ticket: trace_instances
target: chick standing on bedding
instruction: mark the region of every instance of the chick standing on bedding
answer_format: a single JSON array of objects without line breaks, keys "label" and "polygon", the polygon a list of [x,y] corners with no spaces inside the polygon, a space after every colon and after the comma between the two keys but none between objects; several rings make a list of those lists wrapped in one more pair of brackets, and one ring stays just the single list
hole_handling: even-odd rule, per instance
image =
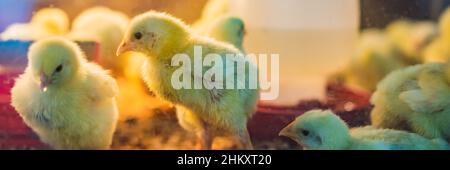
[{"label": "chick standing on bedding", "polygon": [[369,126],[350,129],[344,121],[330,111],[314,110],[305,113],[297,118],[280,132],[280,135],[288,137],[300,144],[306,149],[317,150],[430,150],[449,149],[448,143],[440,139],[429,140],[419,135],[402,131],[387,129],[377,129]]},{"label": "chick standing on bedding", "polygon": [[115,80],[109,76],[107,72],[97,65],[87,62],[84,55],[79,47],[74,43],[68,40],[61,38],[55,37],[40,40],[32,44],[29,50],[28,57],[28,65],[24,73],[20,75],[11,91],[12,97],[12,105],[23,119],[27,125],[33,129],[39,136],[42,141],[58,149],[106,149],[110,146],[118,115],[115,98],[118,90]]},{"label": "chick standing on bedding", "polygon": [[[259,94],[257,89],[207,89],[203,87],[199,89],[182,89],[176,90],[171,84],[171,79],[172,73],[178,68],[170,66],[172,57],[176,54],[187,54],[193,62],[194,45],[202,47],[202,56],[209,53],[219,54],[224,63],[230,59],[225,57],[225,54],[240,54],[239,50],[230,45],[207,38],[199,36],[191,32],[190,28],[179,20],[166,14],[154,12],[149,12],[138,16],[133,19],[121,45],[117,52],[119,54],[129,51],[134,51],[142,53],[146,55],[146,62],[142,68],[142,75],[149,88],[158,96],[174,104],[177,108],[177,113],[180,123],[183,127],[196,132],[201,141],[201,145],[202,149],[211,149],[212,136],[211,131],[215,129],[225,130],[237,135],[247,149],[252,147],[246,126],[247,121],[255,111],[257,101]],[[224,69],[225,77],[232,78],[237,74],[226,74],[230,72]],[[192,72],[191,79],[202,78],[202,75],[198,75]],[[203,71],[207,70],[211,67],[203,66]],[[201,79],[208,84],[212,80]],[[249,66],[254,66],[250,62]]]},{"label": "chick standing on bedding", "polygon": [[438,63],[425,64],[412,66],[393,72],[378,84],[377,89],[371,99],[371,103],[375,106],[371,113],[371,119],[373,126],[381,128],[386,128],[410,130],[428,138],[439,138],[450,139],[450,95],[449,74],[447,65]]},{"label": "chick standing on bedding", "polygon": [[243,47],[243,40],[245,33],[245,31],[244,22],[238,17],[228,15],[224,15],[209,23],[200,28],[196,29],[203,35],[205,35],[220,41],[229,43],[233,45],[244,53],[245,53],[245,51]]},{"label": "chick standing on bedding", "polygon": [[114,75],[119,75],[123,74],[123,71],[126,64],[126,58],[122,57],[116,57],[115,54],[117,48],[125,32],[125,30],[129,20],[127,16],[121,12],[115,11],[105,7],[94,7],[86,10],[77,16],[73,22],[72,28],[70,33],[68,37],[73,40],[84,41],[95,41],[100,43],[100,51],[101,53],[100,64],[106,68],[112,70]]},{"label": "chick standing on bedding", "polygon": [[0,33],[0,39],[7,40],[36,40],[47,37],[52,36],[59,35],[63,35],[67,33],[69,28],[69,20],[67,14],[63,10],[56,8],[43,8],[36,12],[31,19],[30,23],[19,23],[10,25],[1,35]]}]

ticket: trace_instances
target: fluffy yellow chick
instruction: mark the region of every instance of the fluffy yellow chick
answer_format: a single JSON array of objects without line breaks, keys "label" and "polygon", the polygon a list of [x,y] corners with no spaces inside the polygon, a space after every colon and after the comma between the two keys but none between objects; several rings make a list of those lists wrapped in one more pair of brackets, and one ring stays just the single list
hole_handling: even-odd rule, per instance
[{"label": "fluffy yellow chick", "polygon": [[444,38],[440,37],[438,37],[431,43],[427,46],[423,52],[424,62],[425,63],[432,63],[436,62],[441,63],[446,63],[449,61],[450,57],[450,41],[446,41]]},{"label": "fluffy yellow chick", "polygon": [[[148,86],[157,96],[174,104],[177,108],[181,125],[186,128],[196,132],[201,140],[202,149],[210,149],[212,138],[211,130],[216,129],[224,130],[237,135],[244,144],[246,148],[252,148],[246,125],[248,119],[254,113],[259,95],[258,90],[246,88],[242,89],[207,89],[203,87],[199,89],[181,89],[177,90],[172,86],[171,81],[172,74],[179,67],[170,66],[172,58],[175,54],[184,54],[188,55],[191,61],[194,61],[194,46],[198,46],[202,47],[202,56],[211,53],[218,54],[225,63],[229,58],[225,57],[225,54],[240,54],[239,50],[228,44],[219,42],[193,33],[188,26],[181,21],[169,15],[152,11],[137,16],[132,20],[125,36],[122,44],[118,50],[118,54],[130,51],[140,52],[146,55],[146,61],[142,70],[142,76]],[[192,73],[190,79],[201,79],[208,84],[213,82],[204,78],[196,73]],[[225,68],[224,72],[226,78],[233,78],[236,74],[231,74],[230,69]],[[203,74],[211,67],[203,66],[202,70]],[[255,66],[250,62],[250,67]]]},{"label": "fluffy yellow chick", "polygon": [[371,118],[372,124],[376,127],[410,130],[429,138],[440,138],[449,139],[450,135],[450,96],[449,75],[447,71],[448,67],[444,64],[434,63],[425,64],[412,66],[393,72],[378,84],[377,89],[371,99],[371,103],[375,106],[371,113]]},{"label": "fluffy yellow chick", "polygon": [[87,62],[84,55],[79,47],[74,43],[68,40],[57,37],[39,40],[31,45],[28,55],[28,65],[24,73],[17,78],[14,86],[11,91],[12,97],[12,105],[20,115],[28,126],[32,128],[39,136],[42,141],[49,144],[57,149],[106,149],[110,146],[118,115],[115,98],[118,92],[118,88],[114,79],[98,65]]},{"label": "fluffy yellow chick", "polygon": [[36,14],[34,14],[32,18],[31,23],[34,27],[45,28],[50,34],[55,35],[62,35],[67,33],[69,29],[69,20],[68,16],[63,10],[56,8],[44,8],[39,10]]},{"label": "fluffy yellow chick", "polygon": [[429,140],[419,135],[398,130],[384,129],[377,129],[369,126],[349,129],[346,123],[329,110],[325,111],[319,110],[313,110],[305,113],[297,118],[280,132],[280,135],[288,137],[300,144],[306,149],[317,150],[431,150],[448,149],[449,147],[447,143],[440,139]]},{"label": "fluffy yellow chick", "polygon": [[357,48],[349,64],[343,70],[332,77],[333,78],[344,81],[345,84],[349,86],[366,90],[371,92],[375,90],[377,83],[383,79],[386,75],[395,70],[406,66],[398,56],[393,44],[385,33],[376,29],[369,29],[362,32],[360,36]]},{"label": "fluffy yellow chick", "polygon": [[394,22],[387,27],[386,30],[389,36],[392,40],[397,48],[401,51],[403,59],[408,63],[415,64],[423,62],[422,52],[425,48],[433,39],[437,34],[438,30],[434,23],[424,21],[420,22],[416,22],[405,20],[400,20]]},{"label": "fluffy yellow chick", "polygon": [[447,40],[446,41],[450,42],[450,8],[447,8],[441,15],[439,19],[439,26],[440,36]]},{"label": "fluffy yellow chick", "polygon": [[6,29],[0,36],[0,39],[9,40],[35,40],[51,36],[59,35],[63,35],[67,33],[69,28],[69,19],[67,15],[63,10],[56,8],[43,8],[36,12],[31,19],[30,23],[23,23],[13,24]]},{"label": "fluffy yellow chick", "polygon": [[197,29],[200,33],[200,34],[208,36],[217,40],[220,41],[229,43],[233,45],[244,53],[245,53],[245,51],[243,47],[243,41],[245,33],[245,29],[243,20],[238,17],[233,16],[229,15],[224,15],[219,17],[215,20],[210,22],[210,23],[205,25],[201,28],[197,28]]},{"label": "fluffy yellow chick", "polygon": [[100,43],[100,51],[101,53],[100,64],[106,68],[112,70],[114,75],[121,75],[126,64],[126,61],[120,59],[122,58],[117,58],[115,55],[116,50],[125,32],[126,27],[130,19],[124,14],[118,11],[115,11],[105,7],[94,7],[88,9],[84,11],[80,14],[74,19],[71,31],[68,36],[72,39],[82,41],[95,41]]},{"label": "fluffy yellow chick", "polygon": [[425,63],[429,63],[436,62],[446,63],[449,61],[450,57],[450,47],[449,49],[450,43],[450,9],[449,7],[441,16],[439,22],[439,26],[440,32],[439,37],[435,38],[426,48],[423,53],[424,61]]}]

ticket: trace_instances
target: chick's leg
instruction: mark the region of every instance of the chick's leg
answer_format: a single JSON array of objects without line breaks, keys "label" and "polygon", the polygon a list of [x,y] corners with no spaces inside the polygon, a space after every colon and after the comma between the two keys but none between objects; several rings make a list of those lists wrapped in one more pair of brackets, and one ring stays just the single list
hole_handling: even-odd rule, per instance
[{"label": "chick's leg", "polygon": [[207,124],[203,122],[203,129],[197,132],[197,134],[198,140],[200,144],[199,149],[202,150],[211,150],[212,148],[212,146],[213,136],[209,127],[208,124]]},{"label": "chick's leg", "polygon": [[250,136],[248,132],[247,128],[243,128],[237,131],[239,132],[237,133],[240,141],[241,141],[244,147],[244,149],[251,150],[253,150],[253,145],[251,141]]},{"label": "chick's leg", "polygon": [[196,114],[182,106],[176,106],[177,110],[176,114],[180,125],[187,131],[195,133],[198,143],[198,149],[204,150],[209,149],[211,149],[212,143],[212,136],[210,128],[209,129],[208,124],[201,120]]}]

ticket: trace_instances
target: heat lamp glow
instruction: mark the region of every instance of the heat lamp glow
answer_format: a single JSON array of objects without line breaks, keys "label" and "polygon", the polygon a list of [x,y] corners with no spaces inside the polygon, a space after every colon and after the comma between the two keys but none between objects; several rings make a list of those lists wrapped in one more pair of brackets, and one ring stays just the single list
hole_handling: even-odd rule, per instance
[{"label": "heat lamp glow", "polygon": [[[2,4],[13,0],[2,0],[0,6],[0,37],[0,149],[106,149],[129,150],[189,150],[198,149],[211,150],[246,149],[269,150],[275,149],[298,150],[304,149],[321,150],[335,149],[414,150],[434,150],[449,149],[450,87],[448,77],[450,10],[444,12],[438,18],[427,17],[425,21],[400,15],[379,23],[385,16],[369,16],[373,4],[372,0],[337,0],[333,1],[311,0],[182,0],[146,1],[142,0],[116,1],[57,1],[30,0],[16,5],[22,10],[2,10]],[[432,6],[432,1],[418,3]]]}]

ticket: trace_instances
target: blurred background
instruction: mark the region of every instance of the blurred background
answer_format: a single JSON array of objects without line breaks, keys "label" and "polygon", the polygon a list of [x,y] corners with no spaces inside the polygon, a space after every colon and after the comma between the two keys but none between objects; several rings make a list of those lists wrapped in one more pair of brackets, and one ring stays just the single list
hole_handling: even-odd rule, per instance
[{"label": "blurred background", "polygon": [[[369,28],[383,28],[393,21],[400,19],[406,19],[436,21],[442,12],[450,2],[450,0],[353,0],[345,1],[339,0],[335,1],[325,0],[321,1],[305,0],[284,0],[280,2],[269,0],[230,0],[230,13],[240,16],[245,22],[248,33],[244,39],[244,48],[251,53],[264,53],[269,54],[274,53],[282,55],[280,71],[280,97],[272,101],[279,104],[295,104],[299,98],[324,98],[325,93],[323,88],[326,81],[325,77],[345,65],[354,51],[359,31]],[[119,0],[84,0],[76,1],[54,0],[0,0],[0,31],[4,30],[7,26],[13,23],[29,21],[34,11],[47,7],[55,7],[63,9],[72,21],[82,11],[94,6],[105,6],[123,12],[131,17],[149,10],[154,10],[167,12],[191,24],[201,17],[206,0],[130,0],[126,2]]]},{"label": "blurred background", "polygon": [[[244,50],[248,53],[280,54],[280,96],[274,100],[261,102],[258,106],[258,112],[248,123],[250,134],[256,149],[299,149],[294,143],[278,137],[278,131],[297,116],[310,109],[332,109],[352,127],[369,124],[369,113],[371,109],[369,99],[374,86],[386,73],[379,73],[378,67],[386,65],[384,59],[377,58],[380,51],[378,41],[384,41],[384,34],[395,34],[393,39],[401,43],[392,45],[395,50],[409,55],[410,51],[417,52],[416,47],[421,49],[436,36],[436,25],[441,15],[450,3],[450,0],[228,0],[227,12],[242,18],[245,24]],[[139,86],[141,91],[124,91],[118,100],[121,117],[114,139],[112,149],[193,149],[195,144],[194,136],[184,131],[177,123],[173,108],[158,100],[139,83],[131,85],[117,78],[122,89],[134,89]],[[201,18],[206,5],[213,0],[37,0],[0,0],[0,33],[13,23],[28,23],[34,13],[40,9],[48,7],[60,8],[66,12],[71,22],[84,10],[97,6],[104,6],[124,13],[130,17],[152,10],[166,12],[183,20],[188,24],[193,24]],[[15,77],[21,72],[9,72],[2,67],[7,67],[17,58],[26,59],[26,51],[30,42],[20,42],[0,41],[0,117],[0,149],[38,149],[47,148],[27,126],[22,123],[21,119],[10,105],[9,92]],[[228,138],[218,138],[213,148],[218,149],[232,149],[240,147]],[[399,27],[388,29],[389,25],[399,20],[408,22],[407,29],[412,28],[411,34]],[[90,55],[95,55],[96,46],[85,42],[81,47]],[[345,86],[332,84],[346,78]],[[346,88],[350,84],[357,84],[363,88]],[[381,66],[368,67],[381,60]],[[401,58],[407,55],[401,54],[393,58]],[[401,66],[410,65],[412,61],[408,61]],[[376,76],[377,80],[365,80]],[[415,29],[415,24],[424,25]],[[418,23],[425,20],[426,24]],[[401,36],[396,37],[399,31]],[[365,43],[370,44],[368,48]]]},{"label": "blurred background", "polygon": [[125,2],[121,0],[18,0],[0,0],[0,31],[5,29],[10,24],[16,22],[24,22],[29,21],[34,11],[44,7],[57,7],[63,9],[69,16],[72,21],[81,11],[93,6],[105,6],[115,10],[122,11],[131,17],[147,11],[151,9],[170,13],[184,20],[189,23],[195,21],[200,15],[204,5],[207,0],[132,0],[128,0]]},{"label": "blurred background", "polygon": [[[209,0],[129,0],[125,3],[121,0],[74,0],[70,1],[62,0],[0,0],[0,31],[3,31],[9,24],[17,22],[25,22],[30,19],[34,11],[44,7],[54,6],[65,10],[71,19],[75,18],[81,11],[90,7],[100,5],[109,7],[124,12],[130,16],[136,15],[151,9],[168,12],[184,20],[189,23],[193,22],[200,17],[203,6]],[[445,8],[450,4],[450,0],[360,0],[361,12],[361,28],[379,27],[380,28],[385,26],[391,21],[402,18],[408,18],[422,20],[429,19],[436,20]]]},{"label": "blurred background", "polygon": [[446,8],[450,4],[450,0],[361,0],[361,28],[383,28],[391,22],[398,19],[430,20],[436,21],[440,15]]}]

